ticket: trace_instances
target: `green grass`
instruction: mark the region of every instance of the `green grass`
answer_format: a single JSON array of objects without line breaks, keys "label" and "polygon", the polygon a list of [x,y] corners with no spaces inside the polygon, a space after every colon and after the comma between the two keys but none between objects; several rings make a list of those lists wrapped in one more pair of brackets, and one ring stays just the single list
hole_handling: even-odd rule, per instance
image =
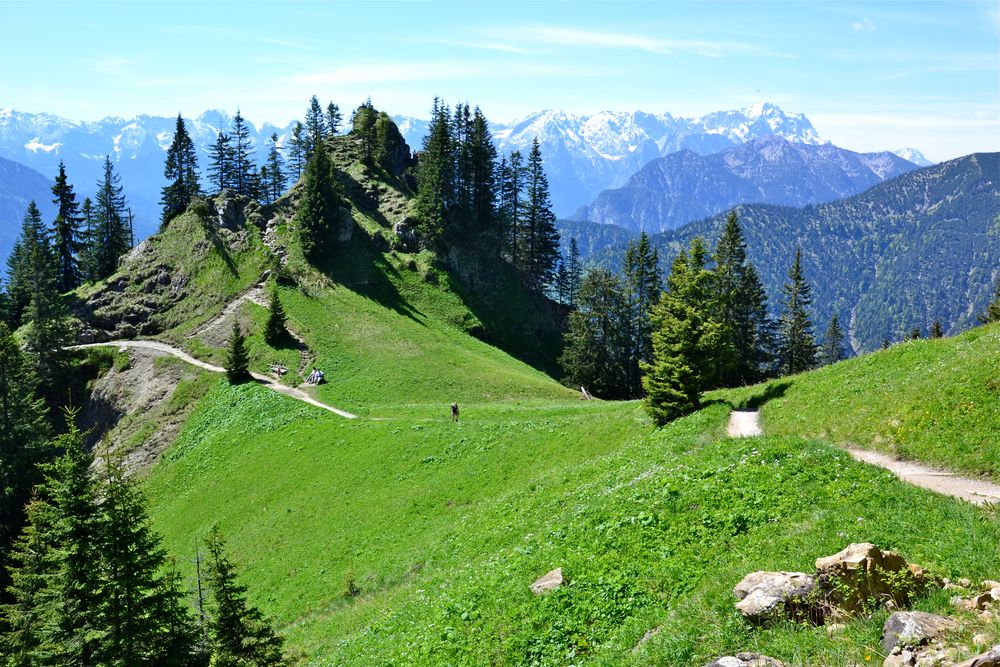
[{"label": "green grass", "polygon": [[762,406],[762,426],[766,434],[799,435],[841,444],[851,444],[978,475],[1000,476],[1000,324],[975,328],[954,338],[911,341],[895,345],[887,350],[856,358],[801,375],[780,379],[769,385],[715,394],[738,405],[751,397],[769,391],[774,397]]}]

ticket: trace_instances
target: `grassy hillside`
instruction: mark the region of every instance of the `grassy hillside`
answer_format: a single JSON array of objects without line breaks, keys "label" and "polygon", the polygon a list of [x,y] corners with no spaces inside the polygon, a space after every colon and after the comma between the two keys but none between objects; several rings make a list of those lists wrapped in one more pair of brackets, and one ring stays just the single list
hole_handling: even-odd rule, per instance
[{"label": "grassy hillside", "polygon": [[[774,381],[765,390],[774,397],[761,408],[764,432],[779,435],[797,435],[879,450],[907,459],[913,459],[975,474],[1000,476],[1000,323],[974,329],[954,338],[910,341],[894,345],[890,349],[852,359],[799,376]],[[763,390],[758,387],[721,394],[738,404]]]}]

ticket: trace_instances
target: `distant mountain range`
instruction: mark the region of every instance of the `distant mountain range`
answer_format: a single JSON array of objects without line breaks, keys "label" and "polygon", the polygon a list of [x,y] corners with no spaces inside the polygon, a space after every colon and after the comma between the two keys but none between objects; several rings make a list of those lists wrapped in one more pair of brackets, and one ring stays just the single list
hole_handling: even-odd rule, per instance
[{"label": "distant mountain range", "polygon": [[7,257],[20,232],[21,224],[30,201],[35,200],[47,224],[55,214],[55,208],[51,201],[52,197],[51,187],[54,182],[42,174],[16,162],[0,158],[0,276],[5,270]]},{"label": "distant mountain range", "polygon": [[[834,312],[849,329],[851,345],[856,352],[876,349],[885,338],[895,342],[916,326],[926,334],[934,320],[939,320],[949,334],[970,327],[988,304],[1000,272],[1000,153],[979,153],[919,169],[878,184],[858,195],[829,203],[798,208],[760,204],[740,206],[736,209],[749,246],[749,255],[765,283],[773,311],[779,308],[780,289],[797,246],[803,249],[804,272],[814,291],[814,322],[819,336]],[[652,237],[666,269],[678,250],[696,236],[704,236],[713,246],[726,217],[721,214]],[[615,268],[619,267],[623,244],[594,254],[590,261]]]},{"label": "distant mountain range", "polygon": [[[535,136],[540,140],[551,189],[553,206],[558,217],[569,217],[580,207],[592,202],[601,191],[622,186],[638,170],[652,160],[686,149],[698,154],[707,155],[763,137],[776,136],[802,144],[817,145],[826,143],[804,115],[784,112],[774,104],[760,103],[737,110],[720,111],[693,118],[674,116],[668,113],[654,114],[640,111],[624,112],[607,111],[591,115],[578,115],[556,110],[538,111],[510,124],[492,122],[491,127],[500,152],[506,154],[513,150],[528,151]],[[396,121],[410,146],[418,150],[427,131],[427,121],[397,115]],[[930,163],[915,149],[904,149],[915,164]]]},{"label": "distant mountain range", "polygon": [[578,210],[573,219],[618,225],[633,232],[656,233],[678,228],[686,223],[723,212],[740,203],[763,203],[798,206],[835,200],[858,193],[877,183],[916,169],[917,165],[889,152],[859,154],[827,144],[818,145],[793,142],[773,134],[706,156],[685,149],[647,163],[620,188],[603,191],[593,203]]}]

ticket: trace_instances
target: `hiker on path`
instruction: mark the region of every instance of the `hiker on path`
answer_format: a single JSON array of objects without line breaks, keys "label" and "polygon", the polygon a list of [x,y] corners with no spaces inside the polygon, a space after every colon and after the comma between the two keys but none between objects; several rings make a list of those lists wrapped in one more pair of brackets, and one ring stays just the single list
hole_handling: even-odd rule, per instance
[{"label": "hiker on path", "polygon": [[450,407],[451,411],[452,421],[455,422],[459,422],[459,407],[457,402],[453,402]]}]

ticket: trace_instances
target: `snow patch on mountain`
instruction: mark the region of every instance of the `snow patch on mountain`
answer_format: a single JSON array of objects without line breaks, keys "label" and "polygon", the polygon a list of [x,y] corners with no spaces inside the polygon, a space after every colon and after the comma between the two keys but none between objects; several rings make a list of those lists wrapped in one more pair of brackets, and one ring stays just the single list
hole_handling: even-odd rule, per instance
[{"label": "snow patch on mountain", "polygon": [[916,148],[909,147],[899,149],[891,152],[908,161],[923,167],[924,166],[930,166],[934,164],[933,162],[929,160]]},{"label": "snow patch on mountain", "polygon": [[41,151],[49,153],[57,151],[62,144],[58,142],[50,144],[44,144],[40,142],[38,137],[36,137],[24,144],[24,148],[29,151],[37,153],[37,152]]}]

